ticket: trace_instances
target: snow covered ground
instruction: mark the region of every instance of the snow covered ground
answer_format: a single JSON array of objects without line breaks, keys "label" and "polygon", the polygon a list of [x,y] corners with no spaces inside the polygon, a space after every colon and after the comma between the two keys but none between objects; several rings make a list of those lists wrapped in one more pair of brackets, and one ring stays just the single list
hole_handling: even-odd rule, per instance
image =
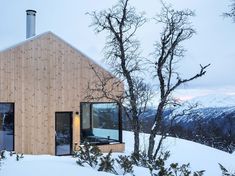
[{"label": "snow covered ground", "polygon": [[[168,163],[177,162],[181,164],[185,164],[190,163],[192,170],[197,171],[202,170],[206,170],[205,175],[206,176],[220,176],[221,172],[218,163],[220,163],[228,169],[228,170],[235,171],[235,153],[231,154],[222,151],[203,145],[191,141],[170,137],[169,137],[165,140],[164,145],[164,150],[168,150],[172,153],[171,154],[170,158],[168,159]],[[126,142],[127,141],[128,141],[128,145],[126,147],[126,153],[129,153],[131,150],[131,146],[133,146],[133,140],[129,140],[132,136],[132,132],[125,132],[124,137]],[[142,134],[140,138],[143,142],[145,140],[147,144],[149,134]],[[141,142],[142,146],[140,147],[145,148],[146,148],[145,143]]]},{"label": "snow covered ground", "polygon": [[[50,176],[54,175],[59,176],[63,176],[67,175],[72,176],[82,175],[93,176],[109,176],[113,175],[108,173],[102,172],[98,172],[88,167],[81,167],[76,164],[76,159],[69,156],[60,157],[45,155],[34,156],[32,155],[25,155],[24,158],[17,162],[14,155],[14,157],[7,156],[7,160],[3,160],[3,162],[0,167],[0,176],[16,176],[14,175],[22,176]],[[165,142],[164,150],[171,150],[171,155],[168,162],[178,162],[182,164],[190,162],[192,170],[206,170],[205,176],[220,176],[221,172],[219,168],[218,163],[220,163],[225,166],[228,170],[235,171],[235,153],[230,154],[199,144],[185,140],[173,138],[169,137]],[[124,140],[126,143],[126,147],[125,154],[129,154],[132,152],[133,144],[133,133],[129,132],[124,132]],[[139,176],[148,175],[149,171],[145,168],[135,167],[134,170],[135,170],[134,175]],[[148,141],[148,134],[141,134],[141,145],[142,149],[147,148],[144,141]]]}]

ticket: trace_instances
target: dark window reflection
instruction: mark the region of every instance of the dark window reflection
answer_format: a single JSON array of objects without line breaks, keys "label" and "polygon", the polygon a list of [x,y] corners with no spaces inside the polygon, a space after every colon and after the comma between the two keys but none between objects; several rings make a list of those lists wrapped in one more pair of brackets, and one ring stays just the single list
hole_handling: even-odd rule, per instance
[{"label": "dark window reflection", "polygon": [[103,103],[101,104],[92,104],[92,123],[93,131],[94,135],[106,138],[109,138],[114,140],[118,140],[119,138],[119,133],[118,128],[119,130],[118,113],[118,108],[117,104],[113,103]]},{"label": "dark window reflection", "polygon": [[0,103],[0,150],[6,150],[10,151],[14,150],[14,107],[13,103]]},{"label": "dark window reflection", "polygon": [[119,115],[119,106],[115,103],[100,103],[94,102],[96,103],[81,103],[81,130],[81,142],[87,141],[93,144],[98,144],[96,145],[104,144],[117,143],[122,142],[120,136],[121,132],[121,128],[119,120],[120,120]]},{"label": "dark window reflection", "polygon": [[59,113],[56,113],[56,155],[64,155],[71,154],[72,132],[71,134],[72,126],[72,113],[61,112],[57,112]]}]

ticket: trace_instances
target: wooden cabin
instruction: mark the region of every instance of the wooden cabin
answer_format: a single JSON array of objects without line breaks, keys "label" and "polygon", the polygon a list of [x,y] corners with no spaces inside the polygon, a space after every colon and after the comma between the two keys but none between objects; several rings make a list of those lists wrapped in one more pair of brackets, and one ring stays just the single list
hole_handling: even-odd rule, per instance
[{"label": "wooden cabin", "polygon": [[[29,38],[21,43],[1,51],[0,52],[0,150],[4,149],[26,154],[40,154],[63,155],[71,154],[84,140],[89,139],[92,144],[99,146],[102,151],[106,152],[111,150],[120,152],[124,150],[124,144],[122,143],[121,118],[120,107],[115,103],[105,99],[99,101],[93,102],[86,100],[86,92],[89,84],[93,84],[99,80],[90,67],[91,65],[97,70],[105,74],[111,74],[79,51],[59,37],[51,32],[47,32],[42,34]],[[111,91],[115,94],[119,94],[123,92],[123,85],[121,84]]]}]

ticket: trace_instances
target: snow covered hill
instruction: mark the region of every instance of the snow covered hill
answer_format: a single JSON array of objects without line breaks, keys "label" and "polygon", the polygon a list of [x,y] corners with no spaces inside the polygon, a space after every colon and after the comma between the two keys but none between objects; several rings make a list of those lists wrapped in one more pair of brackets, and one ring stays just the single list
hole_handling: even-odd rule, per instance
[{"label": "snow covered hill", "polygon": [[[178,116],[175,120],[179,126],[180,125],[185,128],[192,129],[193,129],[197,126],[203,126],[203,127],[208,129],[209,128],[219,129],[220,131],[217,130],[217,134],[216,137],[220,137],[218,136],[219,132],[223,137],[227,137],[229,136],[233,138],[235,137],[234,124],[235,126],[235,96],[223,95],[209,95],[207,96],[195,98],[189,101],[190,104],[193,104],[198,103],[198,107],[194,109],[191,110],[190,113],[183,116]],[[186,108],[186,105],[184,105],[178,111],[182,110]],[[197,134],[196,130],[192,133]],[[188,102],[185,103],[188,104]]]},{"label": "snow covered hill", "polygon": [[[190,163],[191,167],[194,171],[199,170],[206,170],[205,175],[206,176],[221,176],[221,172],[219,166],[218,168],[218,163],[220,163],[225,166],[228,170],[235,171],[235,152],[234,154],[230,154],[217,149],[216,149],[190,141],[177,138],[169,137],[165,140],[164,145],[164,150],[168,150],[172,153],[167,163],[178,162],[181,164],[186,163]],[[148,134],[141,134],[141,140],[146,142],[140,142],[142,143],[142,147],[145,148],[144,144],[146,144],[149,136]],[[127,154],[131,151],[131,147],[133,144],[133,140],[130,140],[126,149]],[[131,139],[133,133],[129,132],[125,132],[124,138],[127,140]]]},{"label": "snow covered hill", "polygon": [[[16,176],[14,175],[22,176],[53,176],[51,175],[62,176],[68,175],[71,176],[83,175],[92,176],[109,176],[113,175],[108,173],[102,172],[98,172],[90,168],[86,167],[81,167],[76,164],[76,159],[69,156],[60,157],[45,155],[36,156],[30,155],[25,155],[25,157],[19,161],[16,161],[14,157],[7,156],[7,160],[3,160],[0,170],[0,176]],[[226,167],[227,169],[235,171],[235,154],[230,154],[199,144],[185,140],[170,137],[166,140],[164,145],[166,150],[171,150],[171,155],[167,163],[178,162],[182,164],[190,162],[192,170],[201,170],[206,169],[205,176],[220,176],[221,172],[219,168],[218,163],[220,163]],[[133,149],[133,132],[124,132],[124,140],[126,143],[126,147],[125,154],[130,154]],[[134,167],[134,174],[137,176],[150,175],[148,170],[144,168],[138,167]],[[142,149],[147,148],[148,134],[141,134],[140,140]],[[117,156],[118,154],[113,155]]]}]

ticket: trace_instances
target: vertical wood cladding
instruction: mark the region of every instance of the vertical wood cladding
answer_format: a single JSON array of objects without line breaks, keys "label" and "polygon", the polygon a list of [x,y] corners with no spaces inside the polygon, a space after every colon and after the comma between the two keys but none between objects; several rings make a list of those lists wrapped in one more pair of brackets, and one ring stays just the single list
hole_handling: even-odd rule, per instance
[{"label": "vertical wood cladding", "polygon": [[[12,48],[0,52],[0,102],[15,102],[15,148],[16,152],[32,154],[55,154],[55,112],[68,111],[76,112],[80,110],[80,102],[84,101],[84,92],[87,87],[87,83],[96,79],[93,71],[89,68],[89,64],[93,64],[98,70],[106,73],[106,71],[94,63],[61,39],[52,33],[49,32],[28,40]],[[73,129],[73,143],[79,143],[79,130]],[[118,94],[122,87],[118,87]]]}]

